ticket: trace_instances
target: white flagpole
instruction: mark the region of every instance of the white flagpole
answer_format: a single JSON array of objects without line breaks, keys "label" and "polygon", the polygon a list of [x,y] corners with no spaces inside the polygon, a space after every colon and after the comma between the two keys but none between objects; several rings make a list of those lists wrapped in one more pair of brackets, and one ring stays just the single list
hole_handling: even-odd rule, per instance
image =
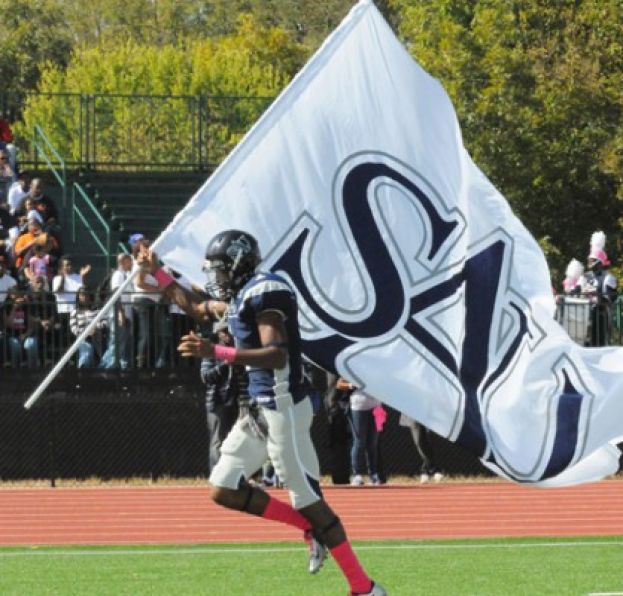
[{"label": "white flagpole", "polygon": [[37,388],[31,395],[24,405],[25,409],[30,409],[60,372],[65,365],[77,350],[79,345],[88,337],[97,325],[114,305],[125,289],[133,280],[140,269],[136,269],[112,295],[89,324],[77,338]]}]

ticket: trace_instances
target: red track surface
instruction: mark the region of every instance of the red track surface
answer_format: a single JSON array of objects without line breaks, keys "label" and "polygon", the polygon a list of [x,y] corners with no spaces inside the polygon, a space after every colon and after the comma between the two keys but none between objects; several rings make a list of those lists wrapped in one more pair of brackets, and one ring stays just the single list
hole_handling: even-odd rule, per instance
[{"label": "red track surface", "polygon": [[[477,483],[325,489],[326,498],[343,520],[351,539],[412,539],[529,536],[623,535],[623,480],[614,480],[580,487],[543,490],[501,483]],[[291,528],[220,508],[210,502],[208,488],[193,487],[0,489],[0,545],[209,543],[296,540],[300,536]],[[287,499],[285,491],[273,491],[275,497]]]}]

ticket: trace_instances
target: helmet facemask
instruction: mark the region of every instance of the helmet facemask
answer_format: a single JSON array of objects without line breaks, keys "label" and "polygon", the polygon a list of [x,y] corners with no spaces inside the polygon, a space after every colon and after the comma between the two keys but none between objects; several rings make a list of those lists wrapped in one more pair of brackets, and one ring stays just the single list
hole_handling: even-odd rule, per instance
[{"label": "helmet facemask", "polygon": [[225,301],[229,301],[232,297],[232,273],[227,263],[218,259],[206,259],[202,269],[207,278],[205,289],[206,293],[218,300]]}]

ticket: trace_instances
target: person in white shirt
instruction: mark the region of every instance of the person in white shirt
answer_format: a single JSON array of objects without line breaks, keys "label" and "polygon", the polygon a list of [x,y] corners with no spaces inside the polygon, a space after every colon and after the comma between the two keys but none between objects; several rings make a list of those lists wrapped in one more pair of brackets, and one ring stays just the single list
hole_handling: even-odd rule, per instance
[{"label": "person in white shirt", "polygon": [[366,466],[371,484],[377,485],[381,484],[378,472],[378,448],[379,434],[376,427],[373,410],[382,403],[367,393],[349,383],[343,379],[339,379],[337,383],[338,389],[351,391],[349,400],[350,408],[349,419],[352,433],[351,464],[352,473],[351,484],[355,486],[364,485],[363,476]]},{"label": "person in white shirt", "polygon": [[[156,280],[151,274],[141,270],[135,261],[134,268],[139,270],[134,279],[134,292],[132,298],[132,303],[137,318],[138,328],[138,340],[136,350],[136,368],[143,368],[150,365],[159,368],[164,367],[164,350],[166,346],[158,345],[159,332],[163,327],[163,320],[164,311],[158,304],[161,300],[161,293]],[[132,244],[132,250],[135,257],[142,248],[148,248],[150,244],[149,239],[141,238],[136,242]]]},{"label": "person in white shirt", "polygon": [[17,285],[16,280],[12,276],[8,274],[7,269],[7,262],[6,257],[0,255],[0,305],[3,305],[6,300],[7,296],[9,290]]},{"label": "person in white shirt", "polygon": [[[100,368],[110,369],[117,366],[117,360],[119,368],[125,370],[129,368],[132,330],[133,311],[131,301],[133,286],[130,282],[123,291],[119,300],[115,306],[110,312],[108,328],[109,332],[107,348],[100,362]],[[131,273],[133,265],[133,258],[128,253],[120,253],[117,257],[117,268],[113,273],[110,280],[110,289],[112,294],[122,286]]]},{"label": "person in white shirt", "polygon": [[58,274],[53,278],[52,285],[52,290],[56,297],[58,318],[60,322],[60,327],[61,347],[66,347],[71,344],[69,332],[69,321],[71,313],[75,310],[77,292],[81,287],[85,286],[85,279],[91,269],[91,265],[86,265],[81,268],[79,274],[73,272],[73,264],[72,260],[69,256],[65,256],[60,259],[58,270]]},{"label": "person in white shirt", "polygon": [[24,170],[17,175],[17,181],[12,184],[8,192],[8,203],[10,211],[12,215],[21,207],[24,200],[29,194],[31,181],[29,173]]}]

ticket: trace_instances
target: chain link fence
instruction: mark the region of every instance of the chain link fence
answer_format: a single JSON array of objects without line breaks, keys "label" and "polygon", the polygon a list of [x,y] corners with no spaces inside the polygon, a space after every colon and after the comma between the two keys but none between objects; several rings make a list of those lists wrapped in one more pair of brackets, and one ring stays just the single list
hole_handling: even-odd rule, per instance
[{"label": "chain link fence", "polygon": [[[0,454],[0,478],[5,481],[44,480],[53,484],[59,479],[205,478],[209,475],[205,390],[200,379],[198,362],[180,359],[175,349],[182,334],[195,327],[191,320],[170,306],[136,294],[121,302],[60,375],[32,410],[24,410],[23,403],[75,338],[76,308],[74,302],[58,302],[50,295],[30,297],[21,307],[25,316],[17,319],[21,329],[15,329],[14,298],[10,295],[4,305],[0,349]],[[348,482],[350,437],[346,418],[329,418],[324,408],[315,417],[312,434],[320,459],[322,472],[338,483]],[[384,477],[418,475],[422,464],[408,429],[398,425],[399,413],[389,408],[388,420],[380,439],[381,472]],[[594,321],[600,321],[601,315],[592,314],[598,304],[588,296],[560,300],[556,316],[579,344],[590,343]],[[449,475],[488,475],[477,459],[457,446],[435,435],[431,442],[438,466]],[[619,300],[611,308],[608,343],[620,343]]]}]

